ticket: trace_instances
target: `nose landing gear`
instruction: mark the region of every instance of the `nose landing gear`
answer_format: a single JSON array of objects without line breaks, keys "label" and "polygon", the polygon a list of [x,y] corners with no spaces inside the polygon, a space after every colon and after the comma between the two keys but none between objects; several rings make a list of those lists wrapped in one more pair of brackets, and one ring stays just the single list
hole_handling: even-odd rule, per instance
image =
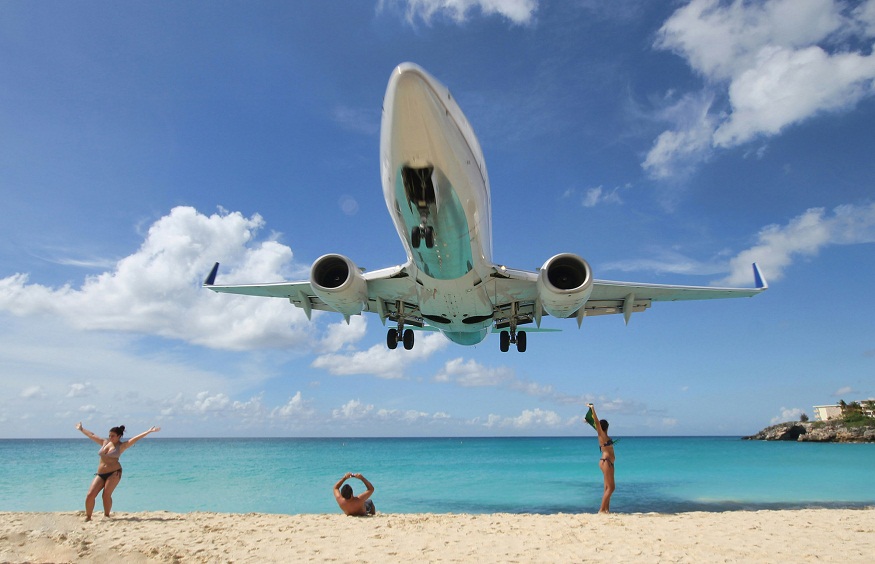
[{"label": "nose landing gear", "polygon": [[434,231],[433,227],[425,225],[425,218],[423,218],[422,223],[411,230],[411,245],[415,248],[419,248],[421,239],[422,241],[423,239],[427,248],[434,248]]},{"label": "nose landing gear", "polygon": [[402,177],[408,201],[415,206],[420,215],[420,224],[411,229],[411,244],[413,248],[419,248],[423,239],[427,248],[434,248],[434,228],[429,223],[430,210],[436,206],[436,198],[435,189],[432,177],[433,167],[429,166],[424,168],[402,167]]}]

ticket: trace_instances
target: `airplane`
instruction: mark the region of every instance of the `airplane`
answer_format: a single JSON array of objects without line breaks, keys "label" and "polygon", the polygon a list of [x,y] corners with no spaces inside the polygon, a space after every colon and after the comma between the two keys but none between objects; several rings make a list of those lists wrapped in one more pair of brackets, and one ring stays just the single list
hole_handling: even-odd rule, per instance
[{"label": "airplane", "polygon": [[584,317],[621,313],[628,325],[631,314],[646,311],[654,301],[698,300],[755,296],[769,287],[754,262],[754,288],[725,288],[620,282],[594,279],[589,263],[574,253],[561,253],[549,258],[537,272],[514,269],[492,262],[491,196],[484,154],[469,122],[447,88],[419,66],[405,62],[392,71],[384,99],[380,141],[380,167],[384,199],[408,257],[404,264],[369,272],[360,270],[350,258],[339,254],[324,254],[313,263],[308,280],[240,285],[216,285],[217,262],[203,284],[215,292],[287,299],[311,317],[313,309],[341,313],[348,324],[351,316],[368,312],[377,314],[384,325],[390,320],[386,341],[388,348],[414,348],[414,329],[439,331],[454,343],[471,346],[482,342],[490,331],[499,332],[499,350],[507,353],[512,343],[520,353],[527,350],[526,326],[535,323],[531,331],[551,331],[540,326],[544,315],[576,319],[579,328]]}]

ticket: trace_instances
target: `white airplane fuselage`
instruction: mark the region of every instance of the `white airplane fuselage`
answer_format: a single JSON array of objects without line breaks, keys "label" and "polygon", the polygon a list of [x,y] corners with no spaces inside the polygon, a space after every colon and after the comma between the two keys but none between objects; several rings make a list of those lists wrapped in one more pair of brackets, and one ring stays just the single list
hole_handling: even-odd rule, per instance
[{"label": "white airplane fuselage", "polygon": [[[447,89],[417,65],[406,63],[396,68],[391,77],[384,101],[380,148],[382,184],[386,204],[409,258],[408,270],[416,276],[421,315],[455,342],[467,345],[479,343],[485,338],[493,321],[493,306],[484,283],[492,267],[491,202],[488,178],[481,147],[469,123]],[[405,181],[405,174],[432,181],[433,195],[419,200]],[[433,229],[435,244],[430,248],[422,242],[414,247],[411,233],[423,224]]]},{"label": "white airplane fuselage", "polygon": [[393,69],[384,98],[380,148],[380,170],[385,202],[408,257],[403,265],[364,272],[349,258],[338,254],[324,254],[313,263],[308,280],[248,284],[216,285],[217,262],[203,284],[215,292],[287,299],[310,317],[313,310],[337,312],[348,319],[366,312],[378,315],[383,323],[392,322],[385,339],[388,347],[395,350],[400,342],[408,350],[414,347],[414,327],[439,330],[449,339],[461,345],[476,345],[485,339],[491,329],[499,333],[499,349],[506,353],[513,343],[520,353],[527,349],[526,326],[531,331],[550,331],[540,327],[542,316],[577,319],[578,328],[585,317],[620,313],[628,324],[631,314],[647,310],[653,301],[703,300],[754,296],[768,288],[754,263],[755,288],[715,288],[596,280],[588,263],[575,253],[554,254],[535,272],[494,265],[492,255],[492,211],[489,180],[481,148],[472,128],[447,88],[417,65],[406,62]]}]

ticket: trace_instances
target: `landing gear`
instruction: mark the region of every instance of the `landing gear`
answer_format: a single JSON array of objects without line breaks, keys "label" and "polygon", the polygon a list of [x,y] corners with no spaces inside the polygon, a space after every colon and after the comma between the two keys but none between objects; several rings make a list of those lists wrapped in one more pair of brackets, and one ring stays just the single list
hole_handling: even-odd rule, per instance
[{"label": "landing gear", "polygon": [[420,216],[420,224],[411,229],[411,246],[419,249],[421,241],[425,242],[426,248],[434,248],[434,228],[429,223],[429,216],[431,211],[436,205],[435,189],[432,177],[433,167],[420,168],[402,167],[402,177],[408,201],[415,206]]},{"label": "landing gear", "polygon": [[430,249],[434,247],[434,228],[430,226],[424,226],[424,219],[423,223],[419,226],[412,228],[411,233],[411,244],[413,248],[419,248],[421,240],[424,240],[426,247]]},{"label": "landing gear", "polygon": [[419,248],[421,240],[423,239],[427,248],[434,248],[434,230],[432,226],[421,226],[414,227],[411,231],[411,245],[415,248]]},{"label": "landing gear", "polygon": [[412,350],[415,340],[415,335],[413,330],[408,328],[401,330],[394,328],[390,328],[387,332],[387,347],[392,350],[396,349],[399,343],[402,343],[405,350]]},{"label": "landing gear", "polygon": [[520,353],[526,352],[527,346],[527,340],[525,331],[517,331],[518,325],[522,323],[530,323],[532,320],[530,314],[519,314],[519,307],[517,302],[512,302],[509,315],[495,326],[502,328],[507,327],[507,331],[500,331],[500,352],[508,352],[511,344],[515,344],[517,349]]},{"label": "landing gear", "polygon": [[516,344],[517,351],[522,353],[526,352],[527,344],[526,334],[525,331],[502,331],[499,333],[500,337],[500,352],[508,352],[511,344]]},{"label": "landing gear", "polygon": [[517,341],[516,343],[518,352],[522,353],[526,351],[526,331],[519,331],[517,334]]},{"label": "landing gear", "polygon": [[[404,310],[402,301],[396,302],[396,313],[389,316],[393,321],[397,321],[397,328],[389,328],[386,336],[387,347],[392,350],[396,349],[399,343],[403,344],[405,350],[412,350],[415,340],[414,332],[411,328],[404,329],[405,319]],[[417,324],[412,321],[411,323]]]}]

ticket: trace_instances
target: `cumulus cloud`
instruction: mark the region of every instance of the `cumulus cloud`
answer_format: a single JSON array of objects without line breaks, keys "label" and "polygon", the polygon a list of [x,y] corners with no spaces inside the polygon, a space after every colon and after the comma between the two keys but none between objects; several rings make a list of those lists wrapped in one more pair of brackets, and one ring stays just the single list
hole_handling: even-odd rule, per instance
[{"label": "cumulus cloud", "polygon": [[344,321],[330,324],[326,329],[323,337],[320,342],[320,349],[326,352],[332,353],[340,350],[346,346],[353,344],[361,340],[366,334],[367,326],[367,322],[364,316],[351,316],[348,324]]},{"label": "cumulus cloud", "polygon": [[573,424],[575,417],[565,422],[560,415],[551,410],[544,410],[538,408],[531,410],[523,410],[520,416],[508,417],[490,414],[483,426],[490,428],[511,428],[517,430],[552,429]]},{"label": "cumulus cloud", "polygon": [[331,415],[331,419],[340,423],[355,423],[360,424],[366,422],[377,424],[382,426],[396,424],[403,425],[434,422],[439,424],[449,422],[452,418],[445,412],[428,413],[424,411],[412,409],[397,409],[377,408],[372,404],[366,404],[357,399],[349,401],[339,408],[333,409]]},{"label": "cumulus cloud", "polygon": [[230,267],[222,271],[220,280],[224,282],[281,281],[292,266],[292,250],[272,239],[257,241],[258,232],[264,227],[264,220],[256,214],[248,218],[237,212],[205,215],[190,207],[180,206],[152,224],[141,247],[134,253],[116,262],[113,268],[98,275],[88,277],[78,286],[50,287],[30,282],[27,274],[19,273],[0,280],[0,310],[22,317],[47,316],[61,319],[76,329],[122,331],[178,339],[203,346],[236,350],[259,348],[303,346],[309,342],[309,324],[302,310],[292,307],[284,300],[256,299],[245,296],[218,295],[201,288],[201,281],[216,259],[224,259]]},{"label": "cumulus cloud", "polygon": [[771,419],[771,424],[774,425],[785,422],[794,421],[798,421],[804,412],[801,408],[790,408],[782,407],[780,415],[776,416]]},{"label": "cumulus cloud", "polygon": [[[672,124],[671,129],[660,134],[642,165],[653,177],[669,177],[683,172],[716,149],[736,146],[758,138],[776,135],[788,127],[825,112],[845,111],[875,92],[875,53],[852,49],[849,45],[870,43],[875,33],[873,0],[845,13],[845,4],[832,0],[771,0],[756,2],[737,0],[727,3],[716,0],[694,0],[676,11],[662,26],[654,46],[678,54],[706,81],[699,108],[689,107],[684,117],[668,115],[661,117]],[[714,107],[714,92],[728,101],[728,107]]]},{"label": "cumulus cloud", "polygon": [[95,390],[93,385],[89,381],[84,383],[75,383],[71,384],[67,396],[71,398],[76,397],[81,397],[86,396],[92,394]]},{"label": "cumulus cloud", "polygon": [[814,257],[823,249],[832,245],[875,243],[875,204],[863,205],[844,205],[836,207],[830,212],[822,208],[812,208],[791,219],[785,225],[774,224],[763,227],[755,237],[756,244],[728,258],[724,252],[708,260],[701,261],[693,259],[676,250],[654,249],[648,258],[612,262],[603,265],[603,270],[617,270],[626,272],[641,271],[682,274],[711,275],[727,274],[711,283],[717,286],[749,286],[753,276],[751,266],[756,261],[768,282],[782,279],[787,269],[797,260]]},{"label": "cumulus cloud", "polygon": [[836,208],[830,213],[822,208],[813,208],[792,219],[785,225],[769,225],[759,232],[756,245],[737,254],[729,261],[730,275],[714,283],[721,285],[737,285],[749,283],[751,277],[750,264],[757,262],[768,280],[779,280],[797,257],[812,257],[828,245],[871,243],[875,242],[875,203],[865,206],[842,205]]},{"label": "cumulus cloud", "polygon": [[408,367],[420,363],[445,347],[450,342],[439,333],[418,333],[415,347],[411,351],[401,350],[390,350],[384,345],[375,345],[366,350],[343,353],[329,353],[320,355],[312,362],[311,366],[326,370],[331,374],[343,376],[365,374],[387,379],[397,379],[404,378]]},{"label": "cumulus cloud", "polygon": [[719,147],[733,147],[761,135],[768,136],[777,134],[787,126],[800,122],[820,112],[836,111],[852,108],[861,98],[872,95],[875,76],[875,56],[856,53],[840,53],[831,55],[818,46],[795,50],[782,47],[767,46],[760,51],[753,66],[734,78],[728,90],[733,113],[714,131],[713,144]]},{"label": "cumulus cloud", "polygon": [[471,13],[479,11],[483,16],[500,15],[515,24],[520,25],[531,23],[538,5],[538,0],[380,0],[377,8],[381,10],[389,6],[403,8],[407,21],[412,24],[418,19],[428,24],[436,16],[448,17],[457,23],[462,23],[468,20]]},{"label": "cumulus cloud", "polygon": [[284,405],[274,408],[271,412],[270,417],[286,420],[293,419],[310,419],[316,412],[310,405],[310,401],[304,400],[301,392],[297,391],[295,395],[290,398]]},{"label": "cumulus cloud", "polygon": [[498,367],[492,368],[484,366],[472,359],[465,361],[461,358],[456,358],[445,363],[444,367],[434,377],[435,382],[448,383],[454,383],[463,387],[499,387],[518,391],[528,395],[539,397],[551,396],[554,394],[552,386],[539,384],[521,380],[516,377],[514,369],[507,367]]}]

